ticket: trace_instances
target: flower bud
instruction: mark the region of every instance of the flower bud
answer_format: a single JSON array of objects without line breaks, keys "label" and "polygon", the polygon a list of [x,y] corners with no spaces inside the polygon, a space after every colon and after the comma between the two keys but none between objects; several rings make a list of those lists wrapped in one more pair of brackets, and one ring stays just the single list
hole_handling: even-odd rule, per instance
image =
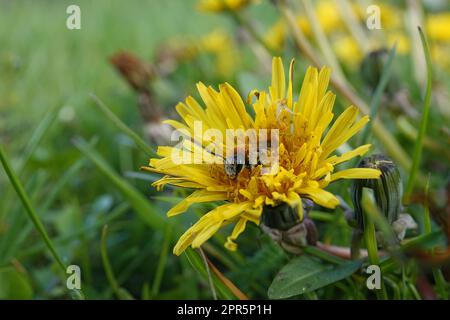
[{"label": "flower bud", "polygon": [[373,190],[375,201],[381,212],[386,218],[390,225],[397,219],[402,209],[401,203],[402,193],[402,186],[400,174],[398,168],[392,160],[386,156],[379,154],[363,158],[359,164],[359,167],[364,168],[372,168],[381,170],[381,175],[379,179],[360,179],[354,181],[352,189],[352,199],[355,210],[355,217],[359,228],[363,229],[363,221],[362,196],[363,188],[368,188]]},{"label": "flower bud", "polygon": [[261,229],[267,234],[286,251],[295,254],[300,254],[302,251],[302,247],[309,245],[315,245],[318,239],[318,233],[315,225],[313,221],[306,216],[313,207],[312,201],[308,199],[302,199],[302,207],[303,217],[299,216],[298,208],[293,208],[286,204],[283,204],[276,207],[266,207],[263,212]]}]

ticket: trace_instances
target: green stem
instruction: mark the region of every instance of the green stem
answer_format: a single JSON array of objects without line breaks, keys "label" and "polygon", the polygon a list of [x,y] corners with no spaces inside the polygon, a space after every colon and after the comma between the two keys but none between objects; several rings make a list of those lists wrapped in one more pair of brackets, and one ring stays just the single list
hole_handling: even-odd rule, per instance
[{"label": "green stem", "polygon": [[346,261],[343,259],[328,253],[316,247],[312,246],[307,246],[302,250],[306,253],[317,257],[325,261],[327,261],[334,264],[341,264]]},{"label": "green stem", "polygon": [[[380,266],[376,236],[375,225],[371,216],[371,215],[364,211],[364,238],[366,246],[368,253],[368,259],[371,265],[375,265]],[[384,284],[382,278],[381,283],[381,289],[375,291],[378,300],[387,300],[387,295]],[[362,196],[367,199],[366,192]]]},{"label": "green stem", "polygon": [[[368,216],[366,216],[366,221],[364,235],[366,246],[367,248],[369,261],[371,265],[379,265],[379,261],[377,245],[376,237],[375,232],[375,228],[374,224]],[[381,289],[375,290],[376,296],[377,294],[377,299],[382,300],[386,300],[387,296],[384,285],[383,281],[382,279]]]}]

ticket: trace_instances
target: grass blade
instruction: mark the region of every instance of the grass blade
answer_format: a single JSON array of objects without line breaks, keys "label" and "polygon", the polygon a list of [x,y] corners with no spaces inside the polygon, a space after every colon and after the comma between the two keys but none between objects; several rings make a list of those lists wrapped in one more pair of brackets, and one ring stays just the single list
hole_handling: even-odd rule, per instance
[{"label": "grass blade", "polygon": [[[196,252],[191,248],[187,248],[184,253],[186,257],[195,270],[201,274],[205,279],[208,279],[208,273],[202,259],[197,252]],[[218,294],[221,298],[229,300],[233,300],[237,298],[223,282],[218,279],[216,274],[212,273],[211,276]]]},{"label": "grass blade", "polygon": [[119,286],[114,275],[109,259],[107,252],[107,246],[106,242],[107,238],[107,232],[108,226],[105,224],[102,230],[101,243],[101,253],[104,269],[109,282],[111,286],[113,291],[119,299],[124,300],[133,300],[133,297],[124,289]]},{"label": "grass blade", "polygon": [[[391,66],[393,61],[396,54],[396,49],[397,45],[395,44],[389,53],[387,61],[383,68],[379,83],[378,83],[373,96],[370,103],[370,119],[374,120],[377,116],[379,105],[385,89],[388,83],[391,76],[392,67]],[[366,144],[368,141],[370,131],[372,127],[372,120],[364,127],[363,132],[361,136],[361,144]]]},{"label": "grass blade", "polygon": [[[46,245],[62,272],[62,274],[66,275],[66,267],[61,258],[58,254],[55,247],[46,230],[44,226],[32,205],[31,202],[15,172],[13,170],[9,163],[6,157],[2,147],[0,145],[0,161],[3,165],[4,169],[7,174],[12,185],[23,205],[29,217],[33,223],[36,229],[44,241]],[[81,290],[70,290],[71,295],[73,299],[84,299],[84,296]]]},{"label": "grass blade", "polygon": [[59,104],[57,106],[50,108],[45,115],[31,135],[23,153],[23,155],[19,161],[16,171],[18,174],[18,176],[21,176],[23,170],[26,166],[32,155],[53,123],[57,116],[59,108]]},{"label": "grass blade", "polygon": [[160,287],[164,273],[164,269],[166,265],[167,258],[169,253],[169,249],[172,237],[172,227],[170,223],[167,223],[166,228],[164,233],[164,237],[162,247],[154,281],[152,285],[152,298],[158,295]]},{"label": "grass blade", "polygon": [[132,139],[138,148],[144,152],[148,156],[152,157],[156,156],[155,151],[140,137],[116,116],[96,95],[92,94],[90,95],[98,107],[109,120],[121,131],[126,135]]}]

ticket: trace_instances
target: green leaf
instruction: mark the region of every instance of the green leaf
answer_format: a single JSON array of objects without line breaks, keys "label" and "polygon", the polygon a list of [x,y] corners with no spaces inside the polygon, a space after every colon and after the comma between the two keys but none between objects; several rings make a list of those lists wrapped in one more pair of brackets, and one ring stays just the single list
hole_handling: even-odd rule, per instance
[{"label": "green leaf", "polygon": [[346,262],[340,265],[324,265],[317,260],[308,256],[304,255],[291,260],[288,264],[282,268],[273,281],[268,291],[268,295],[270,299],[283,299],[313,291],[343,279],[351,275],[361,267],[362,261],[358,260]]},{"label": "green leaf", "polygon": [[12,267],[8,267],[0,269],[0,299],[14,299],[25,300],[33,298],[33,290],[25,274],[21,273]]}]

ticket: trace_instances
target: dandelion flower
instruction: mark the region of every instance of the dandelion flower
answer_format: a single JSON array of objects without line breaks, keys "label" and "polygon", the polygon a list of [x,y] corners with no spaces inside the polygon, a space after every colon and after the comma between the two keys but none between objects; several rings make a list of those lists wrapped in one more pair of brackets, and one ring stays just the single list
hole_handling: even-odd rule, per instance
[{"label": "dandelion flower", "polygon": [[429,37],[434,40],[444,42],[444,43],[450,41],[450,12],[446,12],[442,13],[434,14],[430,15],[427,20],[426,25]]},{"label": "dandelion flower", "polygon": [[[179,103],[176,108],[184,122],[171,120],[165,121],[175,128],[189,133],[192,139],[183,140],[183,146],[193,160],[199,149],[205,157],[192,163],[180,164],[172,158],[176,147],[163,146],[158,148],[158,154],[161,158],[150,160],[149,166],[142,169],[166,175],[152,185],[161,188],[167,184],[175,186],[196,189],[192,194],[170,209],[167,216],[174,216],[185,212],[192,204],[219,201],[223,203],[204,215],[182,235],[174,249],[176,255],[181,254],[188,246],[199,247],[225,225],[234,224],[234,228],[224,246],[233,251],[237,247],[235,240],[244,230],[248,222],[259,224],[264,208],[288,204],[302,216],[302,198],[309,199],[319,205],[334,209],[339,203],[338,197],[324,189],[331,183],[340,179],[371,179],[380,177],[380,170],[369,168],[352,168],[335,172],[336,166],[368,151],[370,145],[366,144],[340,155],[333,155],[334,151],[362,129],[369,120],[368,115],[358,119],[358,108],[349,106],[328,129],[333,119],[332,110],[336,95],[327,90],[331,70],[325,66],[320,71],[312,67],[308,68],[297,99],[294,98],[293,76],[294,60],[290,65],[287,84],[281,58],[273,58],[272,71],[272,82],[267,92],[254,90],[249,95],[248,102],[254,110],[254,117],[247,112],[244,101],[234,88],[227,83],[220,85],[218,91],[201,83],[196,86],[206,107],[202,107],[194,98],[188,97],[184,103]],[[212,140],[199,137],[195,130],[195,121],[201,121],[203,128],[214,128],[224,133],[228,129],[257,130],[264,129],[271,133],[278,132],[278,164],[273,172],[263,173],[263,165],[241,166],[235,175],[230,175],[222,154],[212,152],[210,147]]]}]

